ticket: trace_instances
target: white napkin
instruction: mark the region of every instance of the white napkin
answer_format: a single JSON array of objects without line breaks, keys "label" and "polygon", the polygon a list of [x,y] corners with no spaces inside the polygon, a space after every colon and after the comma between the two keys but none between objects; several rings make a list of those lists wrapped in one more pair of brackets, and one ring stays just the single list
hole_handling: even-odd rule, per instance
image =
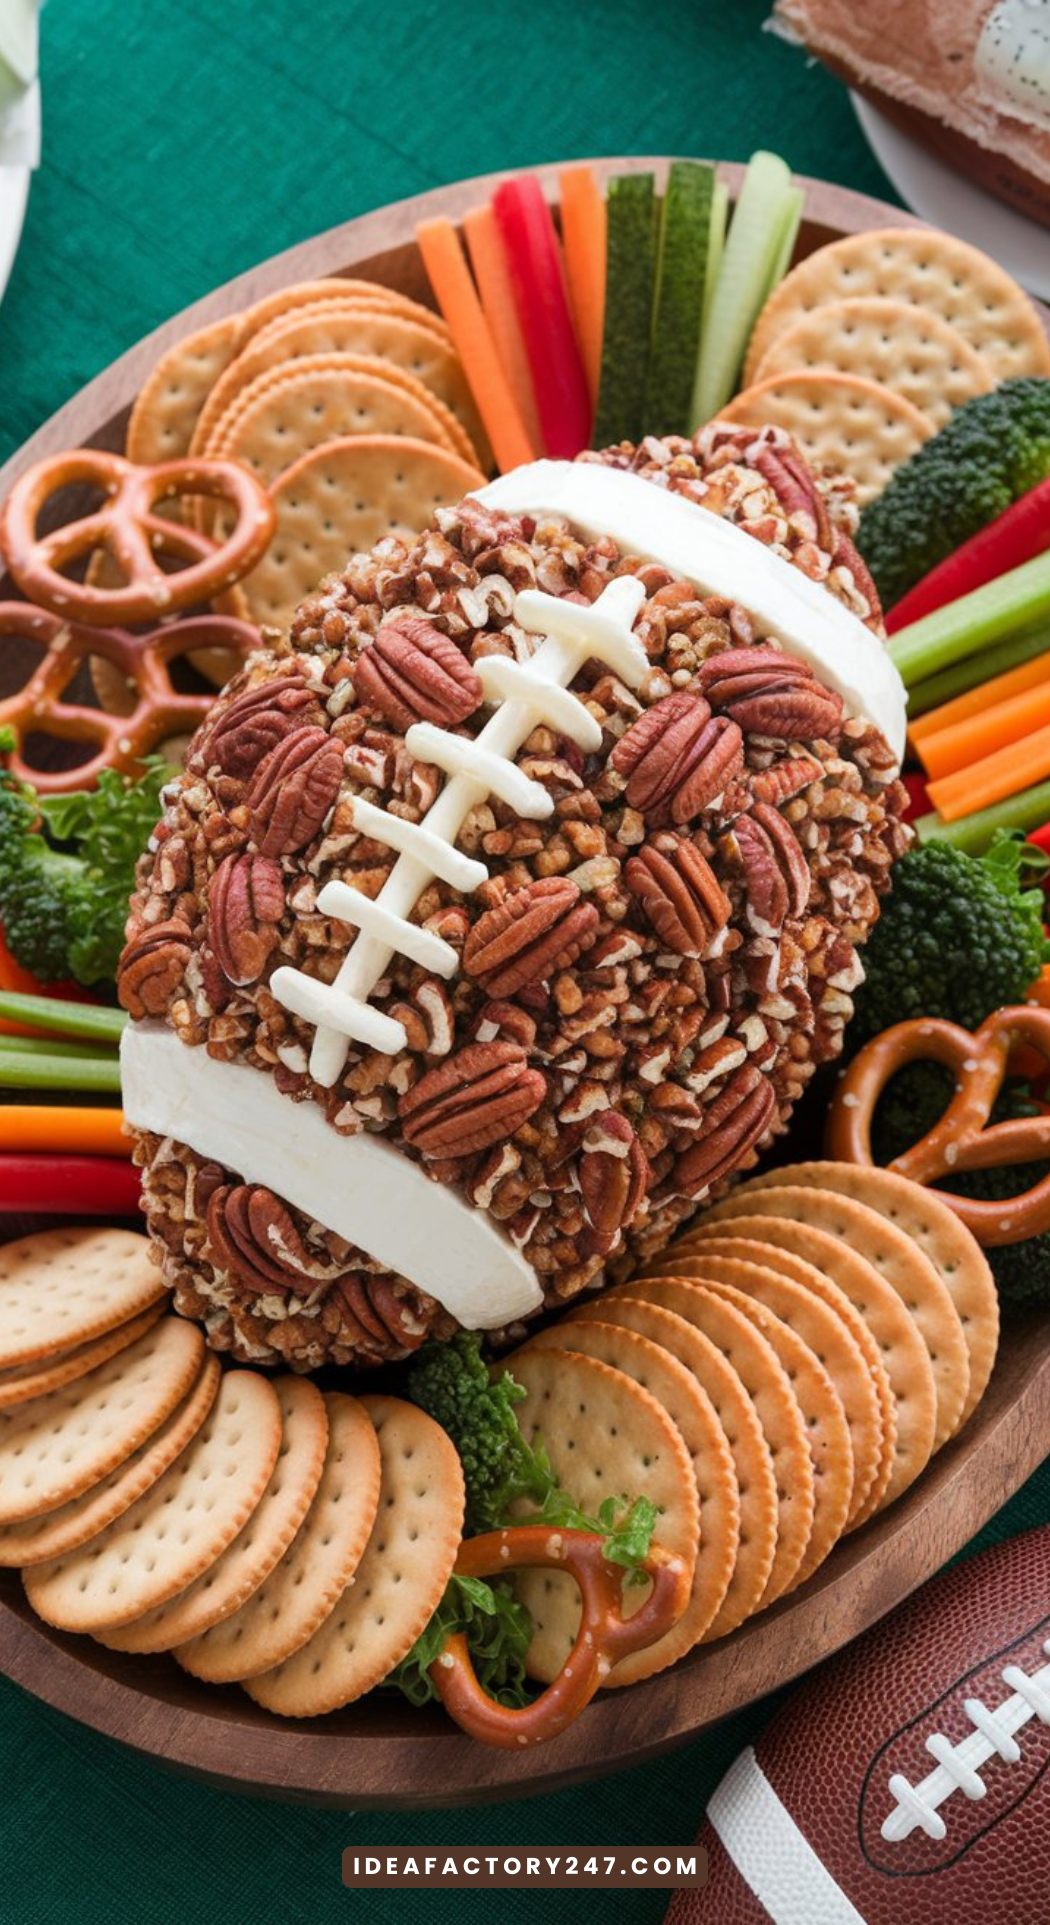
[{"label": "white napkin", "polygon": [[38,22],[39,0],[0,0],[0,166],[36,168],[40,158],[40,96],[37,82],[38,60]]}]

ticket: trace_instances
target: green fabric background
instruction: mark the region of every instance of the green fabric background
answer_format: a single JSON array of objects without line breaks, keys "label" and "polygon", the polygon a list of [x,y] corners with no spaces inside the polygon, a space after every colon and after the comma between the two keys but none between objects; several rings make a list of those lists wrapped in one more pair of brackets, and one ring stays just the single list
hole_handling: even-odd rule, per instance
[{"label": "green fabric background", "polygon": [[[43,17],[44,162],[33,184],[22,251],[0,312],[0,457],[129,344],[192,299],[285,246],[389,200],[497,167],[610,152],[670,152],[744,159],[756,145],[776,146],[796,169],[881,195],[891,191],[860,136],[843,89],[761,29],[769,1],[531,0],[529,7],[428,0],[369,6],[354,0],[177,0],[151,8],[128,0],[48,0]],[[417,1816],[326,1813],[227,1796],[160,1773],[0,1681],[0,1918],[22,1925],[131,1918],[136,1925],[300,1919],[490,1918],[504,1897],[343,1893],[339,1883],[340,1849],[351,1844],[657,1845],[691,1840],[718,1776],[769,1715],[764,1704],[663,1761],[566,1794],[494,1808]],[[520,1893],[511,1902],[520,1918],[587,1925],[610,1914],[604,1893]],[[1050,1467],[1045,1466],[984,1533],[988,1541],[1050,1518]],[[628,1925],[661,1918],[664,1893],[621,1894],[614,1916]]]}]

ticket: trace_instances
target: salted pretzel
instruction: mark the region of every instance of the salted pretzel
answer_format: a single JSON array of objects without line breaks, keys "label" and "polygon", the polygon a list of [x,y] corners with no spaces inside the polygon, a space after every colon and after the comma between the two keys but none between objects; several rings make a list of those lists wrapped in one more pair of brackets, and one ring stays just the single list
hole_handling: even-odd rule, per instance
[{"label": "salted pretzel", "polygon": [[[265,489],[246,467],[232,460],[175,460],[143,467],[104,450],[79,449],[43,458],[16,481],[0,513],[0,544],[12,576],[28,598],[57,616],[93,625],[147,622],[208,601],[247,574],[265,552],[276,526],[275,510]],[[233,527],[227,538],[217,543],[183,521],[176,522],[157,512],[160,502],[202,495],[225,502],[233,511]],[[37,533],[40,515],[55,493],[74,484],[104,492],[102,506],[45,534]],[[123,578],[115,587],[74,579],[62,571],[101,550],[111,554]],[[187,564],[170,573],[162,567],[161,557]]]},{"label": "salted pretzel", "polygon": [[[147,754],[174,735],[195,731],[211,707],[214,694],[184,694],[174,689],[169,672],[171,661],[209,647],[234,650],[241,659],[259,645],[259,631],[250,623],[226,616],[206,615],[179,620],[138,636],[117,628],[85,628],[24,602],[0,603],[0,648],[7,638],[22,638],[42,645],[46,651],[21,689],[0,702],[0,725],[13,725],[21,742],[28,731],[98,746],[94,755],[72,768],[52,771],[29,766],[18,747],[7,760],[12,771],[45,795],[92,787],[104,767],[132,774]],[[62,699],[83,663],[99,657],[111,665],[134,697],[130,713],[116,715],[88,705]]]},{"label": "salted pretzel", "polygon": [[[994,1011],[974,1033],[940,1018],[917,1018],[892,1026],[865,1046],[841,1076],[829,1110],[826,1144],[830,1158],[872,1166],[871,1126],[877,1104],[890,1079],[911,1061],[937,1061],[952,1071],[956,1090],[942,1117],[914,1146],[891,1162],[889,1169],[927,1186],[960,1172],[1030,1163],[1050,1157],[1050,1115],[988,1122],[1014,1050],[1027,1043],[1050,1065],[1050,1011],[1033,1005],[1017,1005]],[[1017,1243],[1050,1229],[1050,1174],[1024,1192],[995,1201],[959,1196],[946,1189],[937,1192],[984,1247]]]},{"label": "salted pretzel", "polygon": [[678,1621],[689,1595],[689,1573],[682,1559],[655,1546],[641,1567],[652,1580],[652,1591],[636,1613],[626,1620],[622,1614],[623,1569],[605,1562],[603,1538],[588,1532],[527,1523],[463,1540],[455,1567],[455,1574],[484,1579],[518,1568],[549,1566],[572,1575],[581,1592],[582,1614],[576,1641],[560,1673],[530,1705],[517,1709],[500,1705],[484,1691],[475,1673],[465,1635],[453,1632],[430,1668],[431,1679],[448,1714],[470,1735],[496,1747],[519,1749],[555,1738],[571,1724],[605,1681],[618,1658],[654,1642]]}]

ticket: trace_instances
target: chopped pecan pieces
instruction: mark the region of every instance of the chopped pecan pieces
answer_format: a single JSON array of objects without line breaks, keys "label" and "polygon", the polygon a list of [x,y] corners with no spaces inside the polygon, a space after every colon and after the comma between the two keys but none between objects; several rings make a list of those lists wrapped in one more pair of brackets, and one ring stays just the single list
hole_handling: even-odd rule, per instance
[{"label": "chopped pecan pieces", "polygon": [[708,952],[714,939],[730,918],[731,906],[706,859],[692,842],[682,839],[670,857],[649,846],[628,861],[624,873],[626,884],[635,896],[664,946],[680,955],[701,958]]},{"label": "chopped pecan pieces", "polygon": [[592,1254],[606,1255],[637,1216],[651,1178],[648,1159],[627,1117],[609,1108],[598,1115],[585,1133],[578,1180],[589,1224],[587,1243]]},{"label": "chopped pecan pieces", "polygon": [[127,942],[118,962],[116,979],[119,999],[123,1007],[136,1020],[164,1015],[181,983],[192,952],[191,931],[184,921],[176,918],[142,927]]},{"label": "chopped pecan pieces", "polygon": [[402,731],[420,720],[446,726],[463,722],[478,707],[483,694],[481,680],[463,652],[452,639],[430,623],[417,618],[410,617],[383,624],[370,645],[362,651],[355,668],[355,689],[359,701],[376,710]]},{"label": "chopped pecan pieces", "polygon": [[228,856],[219,866],[210,884],[208,898],[207,933],[215,956],[226,979],[238,987],[258,980],[276,943],[278,926],[285,907],[284,883],[280,867],[268,856],[244,854]]},{"label": "chopped pecan pieces", "polygon": [[258,768],[246,796],[251,831],[260,853],[269,857],[290,854],[306,846],[319,831],[338,796],[342,776],[344,752],[342,743],[317,727],[302,727],[278,742]]},{"label": "chopped pecan pieces", "polygon": [[455,1158],[470,1155],[514,1134],[542,1103],[547,1089],[543,1074],[529,1068],[524,1051],[514,1043],[494,1041],[467,1045],[441,1066],[427,1073],[399,1102],[399,1113],[405,1138],[425,1156]]},{"label": "chopped pecan pieces", "polygon": [[471,930],[463,952],[463,967],[492,997],[510,997],[524,985],[545,980],[557,970],[573,963],[596,938],[600,919],[594,904],[584,900],[576,883],[565,877],[552,877],[531,882],[485,912]]}]

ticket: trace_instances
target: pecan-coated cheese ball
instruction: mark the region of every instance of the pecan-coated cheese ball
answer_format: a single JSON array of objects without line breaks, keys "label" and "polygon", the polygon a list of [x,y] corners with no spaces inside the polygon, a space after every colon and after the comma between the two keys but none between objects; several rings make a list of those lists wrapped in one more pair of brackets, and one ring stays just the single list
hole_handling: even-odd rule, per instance
[{"label": "pecan-coated cheese ball", "polygon": [[[227,686],[195,741],[142,867],[118,983],[129,1024],[125,1083],[149,1225],[179,1307],[236,1357],[302,1368],[387,1361],[464,1324],[506,1331],[649,1254],[782,1131],[815,1066],[836,1056],[879,899],[906,838],[893,728],[864,693],[888,675],[876,593],[850,538],[855,519],[848,483],[813,477],[783,433],[713,426],[691,441],[669,438],[507,475],[415,539],[388,538],[321,585],[292,623]],[[573,512],[507,507],[542,477],[569,489]]]}]

